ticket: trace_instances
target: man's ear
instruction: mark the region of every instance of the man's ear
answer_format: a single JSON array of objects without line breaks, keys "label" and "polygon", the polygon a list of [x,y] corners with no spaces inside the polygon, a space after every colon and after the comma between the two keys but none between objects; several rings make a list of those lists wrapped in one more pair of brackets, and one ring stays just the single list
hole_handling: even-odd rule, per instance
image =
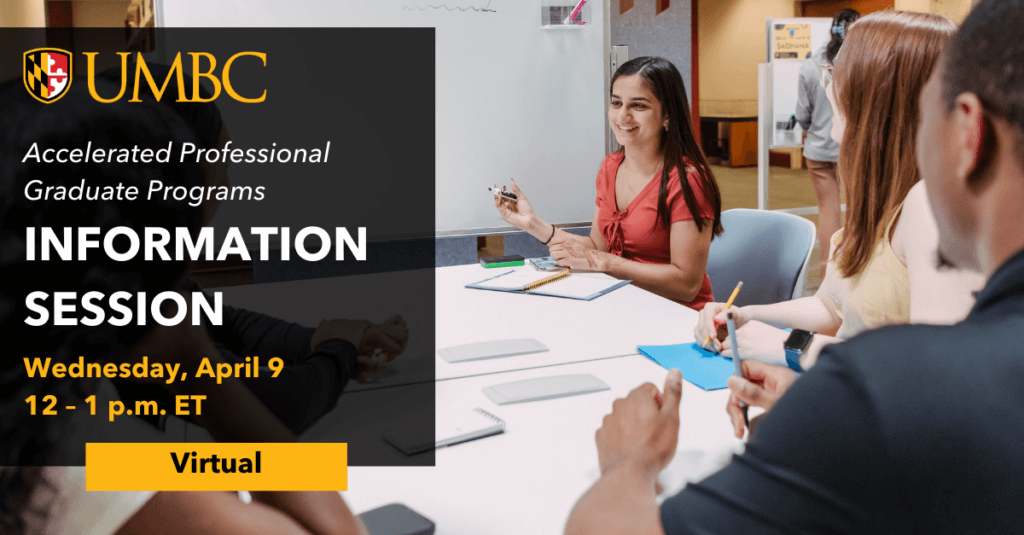
[{"label": "man's ear", "polygon": [[966,182],[972,182],[979,174],[980,168],[985,166],[986,146],[990,144],[993,133],[990,124],[985,115],[983,106],[977,96],[972,93],[962,93],[957,97],[952,112],[953,130],[956,142],[952,149],[957,153],[955,175],[957,179]]}]

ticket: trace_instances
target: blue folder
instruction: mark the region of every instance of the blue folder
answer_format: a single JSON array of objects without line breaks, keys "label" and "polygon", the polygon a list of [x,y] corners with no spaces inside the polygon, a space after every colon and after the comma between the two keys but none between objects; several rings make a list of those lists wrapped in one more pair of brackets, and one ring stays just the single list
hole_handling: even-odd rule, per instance
[{"label": "blue folder", "polygon": [[727,388],[727,380],[734,372],[734,366],[732,360],[701,348],[695,343],[655,346],[639,346],[638,349],[641,353],[666,369],[680,369],[685,380],[705,390],[715,390]]}]

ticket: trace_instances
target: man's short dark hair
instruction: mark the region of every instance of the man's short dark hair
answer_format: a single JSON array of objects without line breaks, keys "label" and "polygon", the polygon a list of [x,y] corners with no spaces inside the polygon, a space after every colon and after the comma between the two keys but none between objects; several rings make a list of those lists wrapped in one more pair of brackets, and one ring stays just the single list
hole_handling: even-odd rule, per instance
[{"label": "man's short dark hair", "polygon": [[942,85],[942,95],[949,110],[953,109],[957,96],[966,92],[975,94],[990,114],[1004,119],[1018,129],[1018,135],[1024,136],[1024,39],[1020,33],[1024,28],[1024,0],[983,0],[974,7],[948,45],[944,62]]}]

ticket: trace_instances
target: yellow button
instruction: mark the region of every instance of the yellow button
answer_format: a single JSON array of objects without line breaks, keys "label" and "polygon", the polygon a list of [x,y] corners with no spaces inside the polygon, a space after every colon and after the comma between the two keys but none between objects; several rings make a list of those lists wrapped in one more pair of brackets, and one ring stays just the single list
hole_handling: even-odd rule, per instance
[{"label": "yellow button", "polygon": [[343,443],[87,443],[86,448],[86,491],[347,491],[347,444]]}]

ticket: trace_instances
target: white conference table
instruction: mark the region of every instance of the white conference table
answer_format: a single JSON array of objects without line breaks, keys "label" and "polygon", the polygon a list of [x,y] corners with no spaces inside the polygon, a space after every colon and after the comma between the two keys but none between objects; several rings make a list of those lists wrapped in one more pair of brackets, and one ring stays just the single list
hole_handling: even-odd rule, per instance
[{"label": "white conference table", "polygon": [[[629,284],[589,302],[541,296],[468,289],[464,286],[503,272],[470,265],[433,270],[436,296],[434,347],[417,344],[417,334],[430,319],[422,310],[404,315],[411,332],[407,352],[392,363],[398,373],[372,388],[350,384],[335,409],[302,436],[303,441],[332,440],[377,444],[383,456],[400,463],[404,456],[381,439],[385,424],[366,414],[365,408],[403,402],[403,389],[423,388],[434,365],[436,413],[485,409],[506,421],[506,433],[437,450],[434,467],[350,467],[346,499],[354,511],[360,512],[393,502],[402,502],[436,522],[438,534],[560,534],[573,504],[599,476],[594,435],[614,401],[646,381],[662,387],[667,371],[637,353],[636,346],[692,342],[697,312]],[[225,302],[312,327],[325,317],[353,317],[380,321],[397,312],[388,300],[345,300],[353,288],[383,287],[397,295],[425,295],[417,283],[426,277],[395,277],[391,273],[223,288]],[[667,496],[718,469],[743,448],[743,442],[734,438],[724,409],[728,394],[725,390],[707,392],[685,381],[677,455],[661,478]],[[481,393],[483,387],[510,381],[573,373],[591,373],[609,385],[609,391],[544,401],[498,406]],[[504,338],[535,338],[548,346],[549,352],[497,359],[451,364],[436,356],[436,348]]]},{"label": "white conference table", "polygon": [[[506,421],[506,433],[436,450],[435,467],[349,467],[348,491],[343,493],[353,511],[361,512],[393,502],[401,502],[436,522],[438,535],[561,534],[573,504],[600,475],[594,437],[613,401],[646,381],[662,387],[667,371],[644,357],[636,355],[596,361],[569,364],[438,382],[436,386],[436,411],[469,411],[479,406]],[[668,497],[692,480],[699,480],[725,465],[734,453],[742,452],[742,442],[734,438],[724,409],[728,390],[706,392],[684,381],[679,442],[675,457],[660,479]],[[607,391],[557,399],[497,406],[481,393],[481,389],[496,383],[571,373],[591,373],[612,387]],[[323,419],[342,428],[346,419],[358,420],[360,408],[374,405],[385,397],[383,389],[344,394],[336,410]],[[382,448],[390,448],[372,427],[363,429],[367,440],[378,440]],[[323,427],[314,427],[302,440],[324,440]]]},{"label": "white conference table", "polygon": [[[423,276],[397,276],[391,273],[262,284],[213,289],[223,292],[225,304],[260,312],[314,328],[322,318],[365,318],[379,322],[397,313],[402,313],[410,329],[410,342],[404,354],[392,362],[393,374],[374,386],[390,386],[429,380],[432,371],[436,380],[442,380],[637,354],[636,346],[692,342],[698,312],[632,285],[627,285],[590,301],[464,288],[468,285],[508,270],[490,269],[475,264],[434,269],[435,313],[434,345],[418,343],[425,338],[417,335],[431,319],[422,309],[400,310],[388,298],[352,300],[344,298],[361,288],[382,287],[392,295],[407,296],[424,295],[425,288],[417,287]],[[547,352],[504,358],[456,363],[449,363],[437,356],[436,349],[476,342],[512,338],[534,338],[550,348]],[[346,391],[366,389],[367,385],[351,384]],[[526,266],[517,269],[533,270]]]}]

